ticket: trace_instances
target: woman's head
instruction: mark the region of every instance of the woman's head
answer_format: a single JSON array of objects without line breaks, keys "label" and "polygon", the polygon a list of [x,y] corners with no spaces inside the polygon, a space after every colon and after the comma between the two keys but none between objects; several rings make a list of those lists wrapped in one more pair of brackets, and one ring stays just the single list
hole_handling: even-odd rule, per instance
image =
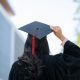
[{"label": "woman's head", "polygon": [[[38,55],[42,55],[49,54],[49,48],[48,43],[46,37],[41,38],[43,39],[39,39],[35,38],[35,54]],[[24,49],[25,54],[26,52],[30,54],[31,52],[32,54],[32,38],[33,36],[29,34],[28,33],[28,37],[25,44]]]},{"label": "woman's head", "polygon": [[26,40],[24,48],[24,55],[23,53],[22,57],[19,58],[19,59],[27,64],[27,69],[28,67],[27,71],[28,77],[30,80],[36,80],[41,79],[44,74],[44,71],[46,66],[42,63],[41,56],[42,55],[48,55],[49,54],[49,50],[48,43],[46,37],[43,38],[39,40],[40,39],[35,38],[35,54],[37,55],[33,56],[32,53],[32,40],[33,36],[29,34],[28,35],[27,40]]}]

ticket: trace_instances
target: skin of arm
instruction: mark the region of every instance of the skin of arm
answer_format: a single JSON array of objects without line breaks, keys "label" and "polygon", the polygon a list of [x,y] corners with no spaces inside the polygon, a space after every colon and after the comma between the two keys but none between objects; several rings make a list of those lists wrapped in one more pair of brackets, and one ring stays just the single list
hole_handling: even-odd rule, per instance
[{"label": "skin of arm", "polygon": [[62,33],[62,31],[60,27],[58,26],[54,26],[53,28],[53,32],[55,35],[56,36],[62,41],[62,45],[64,48],[64,54],[66,54],[70,55],[74,57],[79,57],[80,59],[80,48],[75,44],[67,39]]},{"label": "skin of arm", "polygon": [[60,27],[58,26],[54,26],[53,29],[53,33],[62,41],[61,45],[64,46],[64,44],[68,41],[66,37],[64,36]]}]

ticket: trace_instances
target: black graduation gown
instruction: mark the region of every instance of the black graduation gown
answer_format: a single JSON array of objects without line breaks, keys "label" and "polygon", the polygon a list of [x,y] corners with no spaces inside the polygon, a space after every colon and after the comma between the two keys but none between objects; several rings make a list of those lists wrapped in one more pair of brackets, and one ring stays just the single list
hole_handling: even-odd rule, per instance
[{"label": "black graduation gown", "polygon": [[54,75],[55,79],[56,80],[80,80],[80,48],[76,45],[73,43],[69,41],[67,41],[64,46],[64,51],[62,55],[57,56],[57,59],[55,65],[55,77]]},{"label": "black graduation gown", "polygon": [[[49,55],[41,56],[40,58],[42,62],[45,66],[44,70],[43,75],[40,76],[39,79],[36,80],[80,80],[80,48],[73,43],[69,41],[67,41],[64,46],[64,50],[63,54],[61,53],[54,56]],[[26,63],[25,63],[21,61],[19,60],[15,62],[12,67],[9,75],[9,80],[30,80],[28,79],[27,78],[28,74],[27,73],[26,66],[27,68]],[[22,64],[21,66],[19,62],[23,63]]]}]

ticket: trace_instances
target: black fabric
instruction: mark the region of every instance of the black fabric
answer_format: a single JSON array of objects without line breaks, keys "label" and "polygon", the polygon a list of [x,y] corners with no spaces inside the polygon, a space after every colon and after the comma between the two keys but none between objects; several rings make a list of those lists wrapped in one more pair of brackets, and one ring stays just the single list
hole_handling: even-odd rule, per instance
[{"label": "black fabric", "polygon": [[[73,43],[69,41],[67,41],[64,46],[64,50],[63,54],[61,53],[54,56],[50,55],[45,55],[40,57],[41,60],[43,65],[45,65],[45,67],[43,71],[43,74],[36,80],[80,80],[80,48]],[[9,80],[31,80],[29,79],[25,78],[28,76],[27,70],[24,69],[27,68],[27,64],[26,64],[22,61],[19,60],[15,62],[12,67],[9,75]],[[32,80],[34,79],[30,79]],[[23,64],[20,64],[21,63]]]},{"label": "black fabric", "polygon": [[64,54],[68,54],[66,55],[70,54],[69,55],[79,58],[78,57],[80,58],[80,48],[76,45],[73,43],[69,41],[67,41],[64,46]]}]

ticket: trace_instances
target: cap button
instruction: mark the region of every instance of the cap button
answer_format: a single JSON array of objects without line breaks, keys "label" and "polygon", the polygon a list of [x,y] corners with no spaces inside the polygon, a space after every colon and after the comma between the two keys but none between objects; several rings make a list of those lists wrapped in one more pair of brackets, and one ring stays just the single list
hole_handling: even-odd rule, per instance
[{"label": "cap button", "polygon": [[39,30],[39,28],[36,28],[36,30]]}]

